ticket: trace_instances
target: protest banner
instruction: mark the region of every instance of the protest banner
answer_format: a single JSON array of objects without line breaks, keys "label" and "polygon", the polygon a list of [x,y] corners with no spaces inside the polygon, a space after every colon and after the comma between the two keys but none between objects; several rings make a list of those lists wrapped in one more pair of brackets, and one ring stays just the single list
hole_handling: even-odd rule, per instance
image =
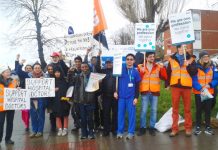
[{"label": "protest banner", "polygon": [[156,47],[156,27],[155,23],[136,23],[135,26],[135,50],[138,51],[155,51]]},{"label": "protest banner", "polygon": [[171,36],[172,41],[172,45],[176,46],[178,45],[185,44],[189,44],[194,42],[195,40],[193,25],[193,23],[191,11],[186,11],[186,12],[175,14],[169,15],[169,21]]},{"label": "protest banner", "polygon": [[81,56],[83,59],[86,53],[86,50],[91,47],[92,47],[92,33],[90,32],[85,32],[87,33],[76,34],[68,36],[67,35],[64,39],[65,47],[64,54],[65,52],[65,58],[69,60],[73,60],[76,56]]},{"label": "protest banner", "polygon": [[120,76],[122,73],[122,60],[123,52],[121,49],[120,51],[116,51],[114,52],[113,63],[113,75],[116,76]]},{"label": "protest banner", "polygon": [[26,82],[26,89],[29,90],[30,90],[30,97],[32,98],[36,98],[51,97],[55,97],[55,79],[53,78],[27,78],[25,84]]},{"label": "protest banner", "polygon": [[16,89],[8,88],[4,88],[4,102],[3,109],[6,110],[19,110],[30,109],[30,98],[29,91],[25,89]]},{"label": "protest banner", "polygon": [[98,90],[99,88],[99,81],[103,79],[106,75],[106,74],[95,73],[91,73],[89,79],[88,83],[85,89],[86,92],[94,92]]}]

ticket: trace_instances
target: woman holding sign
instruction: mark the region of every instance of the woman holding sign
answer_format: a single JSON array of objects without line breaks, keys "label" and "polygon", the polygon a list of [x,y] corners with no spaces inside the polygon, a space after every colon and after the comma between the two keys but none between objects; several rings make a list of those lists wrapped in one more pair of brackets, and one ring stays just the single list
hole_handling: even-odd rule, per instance
[{"label": "woman holding sign", "polygon": [[218,81],[213,78],[216,76],[217,72],[215,72],[215,67],[212,63],[210,59],[209,55],[207,51],[202,51],[199,55],[199,59],[196,66],[198,70],[196,75],[192,77],[193,81],[193,93],[195,94],[196,114],[196,128],[194,134],[197,135],[201,134],[201,118],[203,110],[205,113],[205,130],[204,132],[209,135],[213,135],[214,133],[210,125],[211,112],[211,108],[213,100],[214,91],[214,87],[216,87]]},{"label": "woman holding sign", "polygon": [[[32,133],[30,136],[30,138],[37,137],[41,137],[43,134],[44,125],[45,121],[45,116],[46,100],[43,98],[31,98],[30,110],[30,114],[32,126]],[[29,73],[27,72],[22,71],[22,64],[19,64],[17,67],[17,73],[20,77],[25,78],[43,78],[48,76],[44,73],[43,72],[40,64],[39,63],[35,63],[33,66],[33,71]]]},{"label": "woman holding sign", "polygon": [[8,144],[14,144],[14,141],[11,140],[12,133],[13,129],[14,111],[15,110],[4,110],[3,106],[4,102],[4,88],[15,88],[17,84],[16,83],[12,78],[10,78],[11,71],[9,70],[7,66],[2,65],[1,67],[0,65],[0,144],[1,142],[3,137],[3,133],[5,118],[6,120],[6,130],[5,143]]}]

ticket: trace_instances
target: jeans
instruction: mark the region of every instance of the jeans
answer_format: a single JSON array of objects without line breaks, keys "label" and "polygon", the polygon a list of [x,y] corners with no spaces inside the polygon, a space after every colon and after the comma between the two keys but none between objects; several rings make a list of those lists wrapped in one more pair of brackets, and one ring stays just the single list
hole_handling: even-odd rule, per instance
[{"label": "jeans", "polygon": [[148,108],[148,104],[150,103],[151,110],[150,115],[150,128],[154,128],[157,118],[157,110],[158,100],[158,96],[155,96],[150,93],[146,93],[148,94],[143,94],[142,96],[142,100],[140,120],[140,127],[142,128],[146,128],[146,116]]},{"label": "jeans", "polygon": [[81,121],[81,126],[82,136],[86,136],[87,137],[89,135],[93,135],[94,133],[94,122],[93,118],[95,107],[95,105],[93,104],[79,104],[80,111]]}]

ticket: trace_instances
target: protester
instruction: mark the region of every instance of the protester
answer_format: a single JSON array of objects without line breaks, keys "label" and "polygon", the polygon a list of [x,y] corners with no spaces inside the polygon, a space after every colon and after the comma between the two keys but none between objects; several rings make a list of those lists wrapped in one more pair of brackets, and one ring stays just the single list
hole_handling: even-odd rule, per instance
[{"label": "protester", "polygon": [[[100,97],[100,91],[99,89],[96,93],[95,104],[96,107],[95,108],[94,116],[95,126],[95,130],[97,133],[98,129],[103,129],[103,112],[101,108],[102,102],[98,100],[100,100],[99,95]],[[100,55],[101,57],[102,52],[103,51],[99,50],[97,58],[96,56],[92,56],[91,58],[90,71],[94,73],[100,73],[101,71],[101,60]],[[89,48],[89,50],[88,48],[85,56],[84,61],[84,62],[88,63],[88,56],[92,49],[93,48]]]},{"label": "protester", "polygon": [[[54,103],[54,97],[48,97],[50,98],[46,98],[48,99],[48,103],[47,110],[48,111],[50,115],[49,116],[51,127],[51,132],[56,132],[56,118],[54,112],[52,110]],[[47,71],[47,76],[50,78],[54,78],[54,71],[53,66],[52,64],[48,64],[46,67]]]},{"label": "protester", "polygon": [[[81,72],[81,68],[82,58],[79,56],[78,56],[74,58],[74,66],[69,69],[67,77],[68,82],[70,83],[72,82],[72,78],[80,74]],[[72,117],[74,120],[74,128],[70,131],[74,132],[72,131],[78,131],[79,127],[80,129],[81,124],[80,120],[79,105],[76,101],[73,101],[73,104],[71,109],[71,113]]]},{"label": "protester", "polygon": [[195,95],[196,115],[196,128],[194,134],[197,135],[201,134],[201,121],[202,113],[204,110],[205,116],[205,130],[204,132],[209,135],[213,135],[214,133],[211,127],[210,123],[211,111],[211,107],[213,99],[214,98],[208,98],[204,99],[203,100],[202,95],[206,94],[203,92],[206,90],[208,90],[211,95],[214,95],[214,88],[217,84],[218,81],[214,78],[216,72],[215,71],[216,68],[215,67],[212,63],[210,59],[209,55],[207,51],[202,51],[199,55],[199,59],[196,66],[198,71],[197,70],[197,74],[192,78],[193,80],[193,92]]},{"label": "protester", "polygon": [[11,78],[10,77],[11,72],[8,67],[4,65],[0,65],[0,99],[0,144],[1,142],[3,137],[4,123],[6,118],[6,130],[5,143],[8,144],[14,144],[14,141],[11,140],[13,129],[13,125],[14,115],[15,111],[13,110],[4,110],[3,108],[4,98],[4,88],[16,88],[17,84],[16,81]]},{"label": "protester", "polygon": [[[30,136],[30,138],[36,137],[40,137],[43,136],[43,132],[45,120],[45,115],[46,101],[47,103],[46,98],[31,98],[30,110],[30,114],[32,126],[32,132]],[[45,73],[43,73],[41,66],[39,63],[35,63],[33,66],[33,71],[29,73],[22,71],[22,65],[23,67],[22,61],[17,67],[17,73],[20,77],[25,78],[43,78],[47,77]]]},{"label": "protester", "polygon": [[[28,132],[29,130],[29,119],[30,117],[29,110],[21,110],[22,121],[24,122],[25,127],[25,131]],[[25,79],[19,76],[20,80],[20,86],[21,88],[25,89]],[[15,63],[15,73],[17,69],[17,67],[19,64],[20,58],[20,54],[17,54],[16,60]],[[28,73],[32,71],[32,66],[28,64],[25,66],[25,72],[29,72]],[[25,60],[22,60],[22,63],[25,63]]]},{"label": "protester", "polygon": [[67,75],[69,68],[68,67],[63,60],[63,58],[62,54],[57,52],[53,52],[51,55],[52,59],[52,63],[51,64],[53,67],[53,69],[60,68],[62,73],[64,74],[64,77],[67,77]]},{"label": "protester", "polygon": [[179,113],[179,109],[180,97],[182,97],[184,106],[184,110],[185,122],[184,124],[185,128],[185,133],[188,137],[192,135],[192,127],[191,106],[191,96],[192,80],[191,76],[193,76],[196,72],[195,64],[194,66],[192,63],[193,61],[188,53],[186,53],[186,60],[184,59],[185,53],[184,55],[183,45],[179,45],[178,47],[177,45],[177,52],[170,57],[169,59],[169,63],[167,68],[167,72],[168,76],[167,85],[170,85],[171,89],[172,101],[172,106],[173,112],[172,116],[173,122],[172,127],[172,131],[169,136],[173,137],[177,135],[179,130],[178,125]]},{"label": "protester", "polygon": [[158,100],[158,96],[160,96],[160,90],[161,82],[160,84],[161,79],[165,80],[167,79],[167,75],[166,68],[159,64],[155,63],[155,53],[153,52],[147,52],[146,55],[146,62],[147,63],[138,65],[138,69],[142,80],[140,83],[140,89],[142,102],[141,105],[140,127],[140,129],[138,135],[139,136],[143,136],[146,132],[146,121],[148,105],[150,103],[151,108],[150,117],[150,126],[149,131],[150,135],[155,135],[155,125],[157,118],[157,110]]},{"label": "protester", "polygon": [[118,101],[118,123],[117,138],[123,138],[124,128],[125,122],[125,118],[126,108],[128,112],[128,133],[126,137],[126,139],[133,139],[135,131],[136,111],[136,105],[138,101],[139,93],[139,83],[141,79],[138,71],[133,66],[133,65],[135,61],[135,56],[132,54],[127,54],[126,59],[126,63],[127,64],[122,67],[122,74],[119,78],[118,89],[118,91],[114,93],[114,97],[119,100]]},{"label": "protester", "polygon": [[80,112],[81,122],[81,130],[82,136],[81,134],[81,139],[87,139],[85,138],[93,139],[95,138],[94,133],[94,126],[93,115],[95,108],[95,97],[96,93],[94,92],[86,92],[85,89],[89,80],[90,73],[89,66],[87,63],[82,63],[81,68],[82,73],[78,75],[73,78],[74,91],[73,100],[79,103]]},{"label": "protester", "polygon": [[[59,136],[63,136],[67,135],[68,125],[68,119],[70,108],[70,104],[68,103],[69,99],[69,98],[66,97],[67,90],[68,88],[68,84],[62,73],[60,69],[56,69],[55,71],[54,69],[55,83],[55,96],[54,100],[53,111],[56,117],[56,125],[58,129],[58,131],[57,135]],[[62,123],[62,119],[63,117],[63,121]]]},{"label": "protester", "polygon": [[[118,103],[116,99],[115,99],[113,95],[116,90],[116,79],[117,78],[113,77],[113,65],[112,60],[106,60],[106,68],[104,69],[102,69],[101,73],[106,74],[106,76],[102,81],[101,89],[103,102],[103,111],[104,129],[103,136],[109,136],[110,131],[112,131],[113,135],[116,135],[117,127],[117,119]],[[111,112],[112,110],[112,114],[111,116]]]}]

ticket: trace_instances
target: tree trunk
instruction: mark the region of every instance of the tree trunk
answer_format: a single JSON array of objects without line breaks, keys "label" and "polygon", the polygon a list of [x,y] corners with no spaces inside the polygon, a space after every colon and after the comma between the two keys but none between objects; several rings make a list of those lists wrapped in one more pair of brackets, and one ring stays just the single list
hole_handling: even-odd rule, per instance
[{"label": "tree trunk", "polygon": [[47,64],[44,58],[43,46],[41,32],[41,22],[40,24],[39,19],[37,15],[38,14],[34,14],[35,17],[36,27],[37,38],[38,50],[39,57],[41,64],[43,70],[46,68]]}]

